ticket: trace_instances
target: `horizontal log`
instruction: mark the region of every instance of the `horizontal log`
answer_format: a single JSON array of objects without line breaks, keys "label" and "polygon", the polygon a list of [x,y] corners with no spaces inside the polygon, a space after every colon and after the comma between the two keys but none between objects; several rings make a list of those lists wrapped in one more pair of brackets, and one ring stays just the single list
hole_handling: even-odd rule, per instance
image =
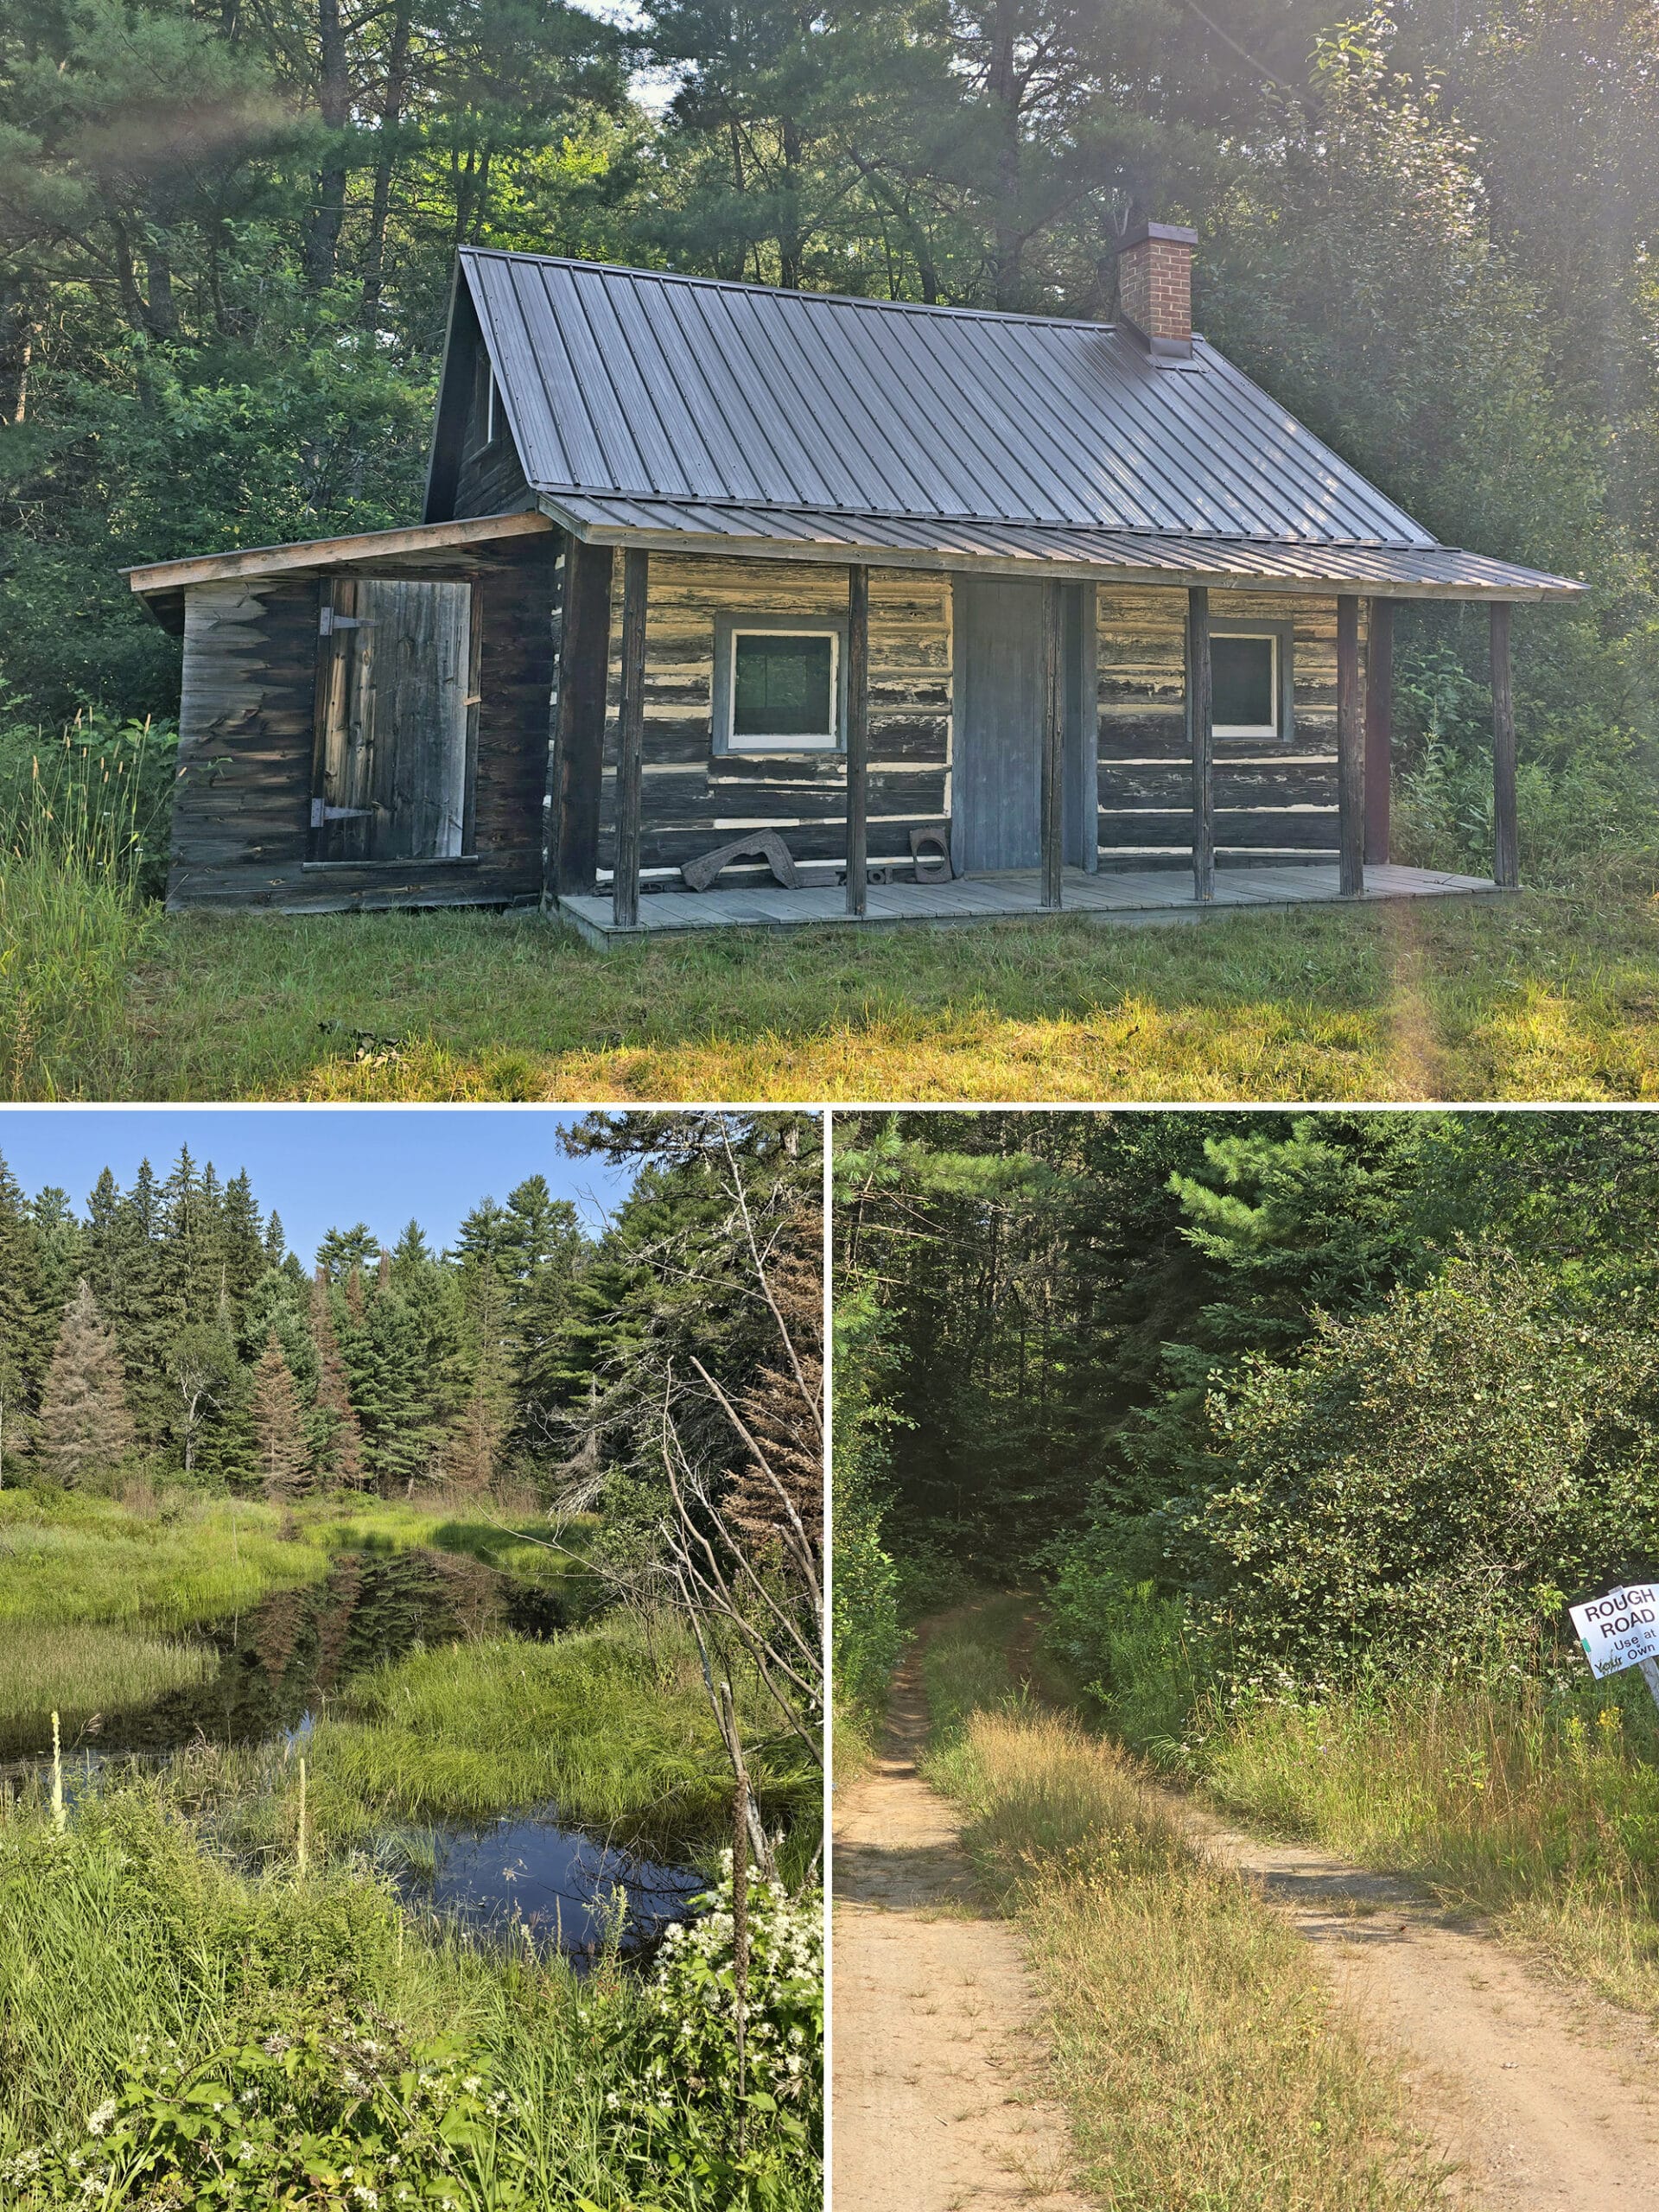
[{"label": "horizontal log", "polygon": [[[1268,846],[1287,849],[1313,848],[1335,849],[1338,818],[1334,809],[1226,810],[1217,808],[1214,818],[1214,836],[1217,848]],[[1180,810],[1102,810],[1099,818],[1099,841],[1103,847],[1132,845],[1163,846],[1190,843],[1193,818],[1190,808]]]}]

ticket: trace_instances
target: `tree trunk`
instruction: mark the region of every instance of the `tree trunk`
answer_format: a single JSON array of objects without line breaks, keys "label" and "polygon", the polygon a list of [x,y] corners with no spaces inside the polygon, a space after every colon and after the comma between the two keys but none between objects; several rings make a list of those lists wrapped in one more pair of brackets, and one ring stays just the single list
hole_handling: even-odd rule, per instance
[{"label": "tree trunk", "polygon": [[1019,225],[1022,90],[1014,54],[1014,7],[1012,0],[1000,0],[993,13],[987,92],[998,111],[1000,148],[997,159],[993,250],[995,306],[1009,311],[1019,307],[1022,250]]},{"label": "tree trunk", "polygon": [[26,418],[29,381],[35,327],[21,282],[12,279],[0,284],[0,422],[20,425]]},{"label": "tree trunk", "polygon": [[[334,279],[339,241],[343,224],[347,175],[343,149],[337,142],[326,151],[319,181],[319,199],[308,233],[305,252],[305,276],[308,289],[315,293],[325,289]],[[349,117],[349,89],[345,36],[339,0],[318,0],[321,73],[319,90],[321,120],[331,133],[343,132]]]},{"label": "tree trunk", "polygon": [[372,331],[378,319],[383,283],[385,245],[391,184],[396,162],[395,136],[401,121],[408,78],[412,0],[395,0],[374,170],[373,194],[365,259],[360,321],[365,329]]}]

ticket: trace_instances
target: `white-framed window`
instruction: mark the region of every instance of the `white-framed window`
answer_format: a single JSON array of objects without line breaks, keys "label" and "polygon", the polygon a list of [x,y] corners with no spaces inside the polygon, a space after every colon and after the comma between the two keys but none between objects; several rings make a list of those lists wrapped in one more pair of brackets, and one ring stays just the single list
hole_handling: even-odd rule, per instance
[{"label": "white-framed window", "polygon": [[1214,734],[1218,736],[1280,738],[1284,734],[1284,658],[1281,632],[1276,628],[1253,629],[1213,625],[1211,640]]},{"label": "white-framed window", "polygon": [[842,743],[845,623],[837,618],[723,617],[716,624],[713,737],[715,752],[729,753],[836,750]]}]

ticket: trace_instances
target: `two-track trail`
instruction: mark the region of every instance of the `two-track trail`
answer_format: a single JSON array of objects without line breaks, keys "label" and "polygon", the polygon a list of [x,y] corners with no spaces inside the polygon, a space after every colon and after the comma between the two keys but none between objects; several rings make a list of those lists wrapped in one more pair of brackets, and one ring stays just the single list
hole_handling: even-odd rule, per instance
[{"label": "two-track trail", "polygon": [[984,1910],[958,1840],[953,1809],[916,1772],[928,1725],[919,1662],[913,1655],[899,1675],[876,1766],[839,1796],[835,1839],[835,2052],[833,2199],[837,2212],[982,2212],[1020,2206],[1030,2212],[1084,2212],[1084,2201],[1068,2190],[1066,2120],[1041,2094],[1042,2016],[1014,1927]]},{"label": "two-track trail", "polygon": [[[834,2183],[838,2212],[970,2212],[1021,2204],[1036,2212],[1077,2212],[1086,2201],[1071,2189],[1065,2115],[1044,2093],[1046,2045],[1041,2004],[1024,1965],[1017,1929],[982,1908],[950,1806],[916,1771],[928,1724],[919,1663],[913,1656],[897,1680],[882,1754],[874,1770],[848,1788],[838,1809],[836,1843]],[[1560,1984],[1410,1883],[1352,1866],[1319,1848],[1243,1835],[1176,1792],[1158,1792],[1198,1848],[1236,1870],[1317,1949],[1351,2024],[1382,2062],[1401,2068],[1412,2122],[1452,2164],[1447,2202],[1480,2212],[1563,2212],[1569,2205],[1659,2212],[1659,2041],[1650,2024]]]},{"label": "two-track trail", "polygon": [[1243,1874],[1319,1951],[1361,2036],[1402,2066],[1410,2094],[1410,2119],[1456,2166],[1449,2197],[1486,2212],[1557,2212],[1557,2207],[1608,2206],[1624,2212],[1659,2212],[1659,2040],[1648,2023],[1551,1980],[1478,1927],[1442,1908],[1410,1883],[1352,1866],[1313,1847],[1263,1840],[1233,1830],[1184,1799],[1169,1799],[1198,1847]]}]

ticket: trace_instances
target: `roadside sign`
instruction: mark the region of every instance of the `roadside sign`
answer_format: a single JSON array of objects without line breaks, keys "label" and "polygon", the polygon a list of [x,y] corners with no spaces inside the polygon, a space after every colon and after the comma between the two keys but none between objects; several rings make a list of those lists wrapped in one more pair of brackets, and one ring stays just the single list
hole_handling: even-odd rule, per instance
[{"label": "roadside sign", "polygon": [[1599,1679],[1625,1669],[1659,1659],[1659,1583],[1617,1587],[1602,1597],[1568,1609],[1593,1675]]}]

